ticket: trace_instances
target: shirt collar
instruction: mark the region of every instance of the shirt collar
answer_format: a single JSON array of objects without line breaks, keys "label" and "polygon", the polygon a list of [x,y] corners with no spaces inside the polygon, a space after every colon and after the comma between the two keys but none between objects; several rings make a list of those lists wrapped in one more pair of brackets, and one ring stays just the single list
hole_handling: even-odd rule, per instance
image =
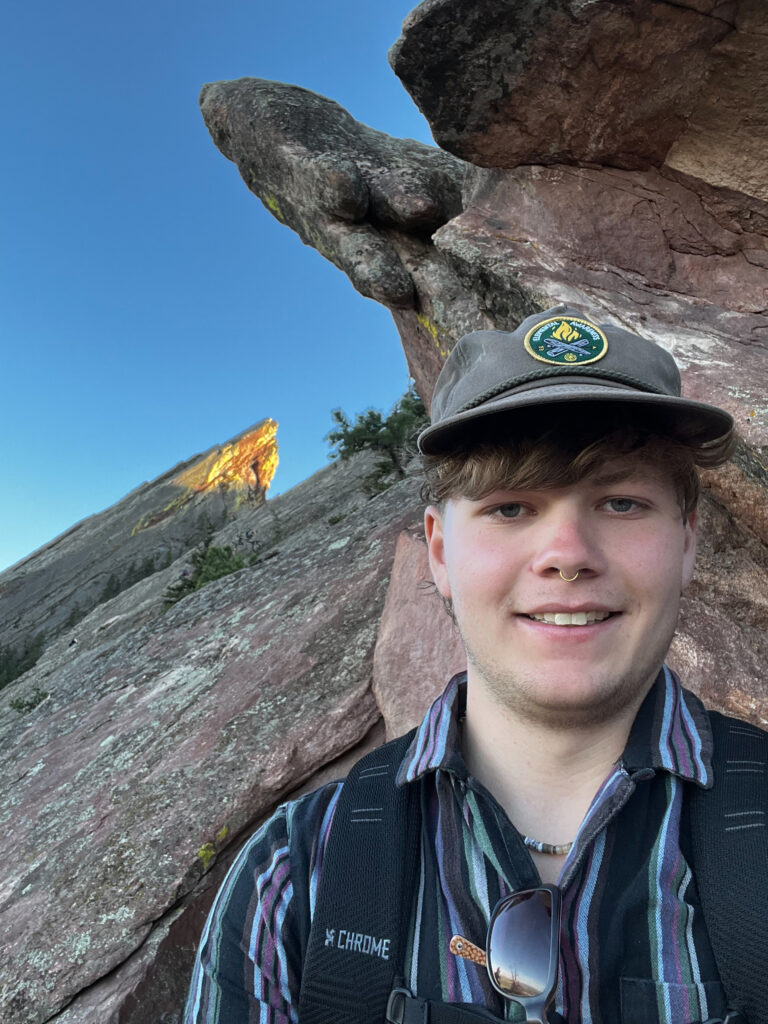
[{"label": "shirt collar", "polygon": [[713,783],[712,760],[713,740],[708,715],[701,701],[692,693],[683,688],[677,675],[664,665],[640,709],[632,728],[621,763],[629,773],[646,769],[662,770],[709,789]]},{"label": "shirt collar", "polygon": [[417,731],[400,766],[397,779],[398,785],[414,781],[425,774],[439,769],[451,771],[463,779],[468,773],[462,757],[459,725],[464,716],[466,707],[466,672],[461,672],[451,679],[442,695],[433,702]]},{"label": "shirt collar", "polygon": [[[621,763],[629,773],[663,770],[706,788],[712,786],[712,735],[706,710],[696,696],[684,689],[675,673],[664,665],[644,701],[634,721]],[[459,724],[464,715],[466,706],[466,671],[452,678],[442,695],[433,702],[417,731],[400,766],[397,781],[400,786],[438,769],[450,771],[462,779],[468,775],[461,752]]]}]

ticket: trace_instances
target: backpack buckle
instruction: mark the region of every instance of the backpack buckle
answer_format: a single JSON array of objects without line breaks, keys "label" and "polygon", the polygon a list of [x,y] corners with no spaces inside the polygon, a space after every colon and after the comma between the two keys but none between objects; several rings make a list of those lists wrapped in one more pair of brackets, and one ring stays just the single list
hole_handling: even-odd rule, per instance
[{"label": "backpack buckle", "polygon": [[426,1024],[427,1018],[427,1004],[425,1000],[415,997],[405,988],[394,988],[388,999],[385,1020],[390,1024]]}]

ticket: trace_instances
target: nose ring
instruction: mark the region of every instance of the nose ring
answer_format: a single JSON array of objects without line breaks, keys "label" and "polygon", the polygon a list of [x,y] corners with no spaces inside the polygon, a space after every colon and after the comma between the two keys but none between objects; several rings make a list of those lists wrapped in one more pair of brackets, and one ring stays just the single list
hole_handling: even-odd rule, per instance
[{"label": "nose ring", "polygon": [[559,574],[562,579],[567,582],[572,582],[577,579],[579,575],[579,571],[576,572],[574,576],[568,577],[564,575],[562,569],[560,569]]}]

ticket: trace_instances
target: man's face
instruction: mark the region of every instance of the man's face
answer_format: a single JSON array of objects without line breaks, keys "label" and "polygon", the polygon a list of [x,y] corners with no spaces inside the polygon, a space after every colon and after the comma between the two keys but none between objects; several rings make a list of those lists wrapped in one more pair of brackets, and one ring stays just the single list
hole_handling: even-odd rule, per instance
[{"label": "man's face", "polygon": [[[672,481],[660,470],[632,458],[611,461],[590,477],[568,488],[493,492],[482,499],[450,498],[441,512],[430,506],[424,519],[432,571],[439,592],[450,601],[467,651],[470,686],[482,686],[500,704],[531,720],[560,725],[602,721],[640,705],[667,652],[676,625],[681,591],[691,578],[695,555],[695,514],[684,522]],[[574,582],[564,582],[559,572],[568,577],[580,573]]]}]

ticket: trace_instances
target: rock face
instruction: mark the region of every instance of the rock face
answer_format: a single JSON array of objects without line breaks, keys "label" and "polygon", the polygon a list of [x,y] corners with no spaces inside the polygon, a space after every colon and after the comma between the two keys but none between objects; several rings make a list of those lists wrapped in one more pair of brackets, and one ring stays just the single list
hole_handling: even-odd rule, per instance
[{"label": "rock face", "polygon": [[[121,631],[103,624],[129,611],[130,590],[97,609],[78,624],[79,644],[69,649],[66,636],[50,645],[34,668],[4,691],[0,703],[0,746],[5,784],[0,802],[6,852],[0,901],[0,1021],[17,1024],[46,1022],[177,1021],[188,982],[191,959],[212,889],[241,842],[280,799],[355,746],[383,739],[382,715],[371,686],[378,631],[398,537],[417,538],[421,513],[417,481],[408,479],[370,501],[361,489],[361,479],[372,467],[365,457],[324,471],[266,505],[248,508],[214,536],[215,545],[233,544],[245,530],[261,554],[256,564],[208,585],[162,613],[155,603],[140,626]],[[405,579],[398,584],[427,631],[444,610]],[[415,721],[419,711],[406,693],[397,708],[398,721]],[[12,707],[41,691],[48,696],[29,711]],[[151,578],[136,584],[133,604],[142,606]],[[395,669],[415,674],[417,666],[399,660]]]},{"label": "rock face", "polygon": [[455,162],[441,152],[411,140],[395,140],[356,121],[340,105],[301,88],[255,79],[205,85],[200,98],[210,132],[223,153],[236,162],[244,181],[276,218],[292,226],[301,238],[345,271],[362,294],[395,307],[411,307],[414,287],[395,250],[376,229],[399,231],[428,236],[460,209],[461,172]]},{"label": "rock face", "polygon": [[[412,295],[389,303],[417,387],[428,402],[437,371],[456,340],[467,331],[490,326],[510,330],[526,315],[562,302],[579,307],[597,322],[611,321],[648,336],[675,354],[688,395],[723,406],[734,415],[743,440],[734,464],[719,474],[707,474],[703,516],[712,531],[675,651],[681,665],[697,670],[689,679],[716,705],[734,707],[762,722],[768,717],[768,690],[760,672],[768,598],[765,505],[768,439],[768,171],[759,153],[768,152],[768,39],[760,0],[681,0],[530,0],[515,4],[489,0],[425,0],[409,15],[389,57],[393,67],[420,106],[440,144],[458,156],[453,166],[462,184],[462,209],[427,236],[410,228],[371,223],[411,275]],[[245,80],[205,88],[202,111],[216,141],[218,123],[227,120],[230,147],[225,150],[258,193],[267,171],[244,139],[260,132],[262,92],[271,95],[270,124],[287,101],[289,87]],[[344,147],[324,156],[329,175],[348,158]],[[352,156],[364,165],[366,139],[358,134]],[[326,119],[338,116],[329,100],[312,99],[325,108]],[[424,202],[428,192],[422,180],[409,179]],[[219,99],[214,118],[208,101],[214,89]],[[290,142],[283,139],[283,153],[294,163]],[[739,683],[724,687],[727,667]],[[290,193],[292,175],[286,172],[281,188]],[[249,122],[237,116],[247,106]]]},{"label": "rock face", "polygon": [[528,0],[522,3],[501,3],[496,0],[426,0],[404,21],[403,34],[390,51],[390,63],[427,119],[437,144],[463,159],[484,167],[583,162],[633,169],[662,164],[670,146],[684,130],[710,72],[713,46],[731,31],[734,4],[710,2],[673,4],[651,0],[606,3],[602,0]]},{"label": "rock face", "polygon": [[759,201],[747,197],[738,207],[731,196],[666,169],[637,172],[560,166],[551,168],[525,167],[505,172],[477,171],[466,210],[437,232],[433,241],[501,328],[514,325],[520,307],[535,300],[543,308],[564,300],[586,310],[596,321],[618,322],[661,343],[674,354],[683,371],[686,394],[726,407],[734,416],[744,438],[759,448],[765,444],[768,329],[765,300],[768,293],[768,212]]},{"label": "rock face", "polygon": [[387,594],[380,622],[373,662],[373,692],[384,717],[387,740],[400,736],[419,721],[449,678],[466,668],[466,658],[459,634],[451,618],[441,606],[441,600],[432,585],[423,532],[419,530],[401,533],[397,542]]},{"label": "rock face", "polygon": [[[276,421],[265,419],[226,443],[182,463],[151,483],[144,483],[108,510],[85,520],[0,575],[0,645],[19,651],[31,637],[41,633],[47,644],[65,631],[70,639],[77,636],[77,624],[95,608],[139,581],[165,569],[229,520],[242,504],[261,505],[277,465]],[[175,574],[170,571],[158,591],[157,578],[153,590],[160,593]],[[136,593],[128,604],[136,612]]]},{"label": "rock face", "polygon": [[405,353],[421,394],[427,395],[451,344],[440,323],[462,324],[467,330],[490,325],[473,296],[430,242],[430,234],[461,210],[461,187],[468,167],[447,154],[411,140],[398,140],[358,123],[334,101],[293,86],[251,78],[204,85],[200,98],[202,112],[213,139],[227,157],[235,162],[244,181],[273,215],[345,272],[361,294],[386,304],[420,340]]}]

